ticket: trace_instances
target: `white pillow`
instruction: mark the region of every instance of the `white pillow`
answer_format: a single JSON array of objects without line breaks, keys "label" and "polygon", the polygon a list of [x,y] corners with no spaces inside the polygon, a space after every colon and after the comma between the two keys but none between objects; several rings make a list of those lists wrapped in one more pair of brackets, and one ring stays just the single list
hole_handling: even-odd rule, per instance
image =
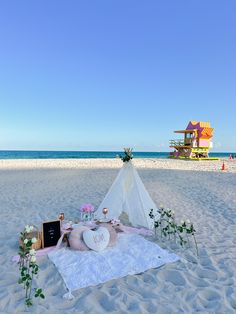
[{"label": "white pillow", "polygon": [[98,228],[98,229],[94,231],[92,230],[87,230],[83,232],[83,239],[86,245],[91,249],[95,251],[101,251],[105,249],[108,246],[110,238],[110,234],[107,228],[101,227]]}]

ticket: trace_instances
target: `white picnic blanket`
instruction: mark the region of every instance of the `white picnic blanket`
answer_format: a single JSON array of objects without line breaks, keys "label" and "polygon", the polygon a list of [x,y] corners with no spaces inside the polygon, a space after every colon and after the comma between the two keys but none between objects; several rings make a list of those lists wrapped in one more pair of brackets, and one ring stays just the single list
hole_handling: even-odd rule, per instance
[{"label": "white picnic blanket", "polygon": [[48,254],[49,258],[55,265],[62,277],[69,292],[70,293],[65,295],[66,298],[73,298],[71,292],[79,289],[104,283],[110,280],[120,278],[128,275],[132,275],[143,272],[151,268],[156,268],[161,266],[161,265],[179,260],[178,256],[161,248],[156,244],[147,240],[141,236],[136,234],[119,234],[117,243],[114,247],[108,248],[101,252],[89,251],[82,252],[80,251],[75,251],[68,248],[63,248],[59,250],[53,251]]}]

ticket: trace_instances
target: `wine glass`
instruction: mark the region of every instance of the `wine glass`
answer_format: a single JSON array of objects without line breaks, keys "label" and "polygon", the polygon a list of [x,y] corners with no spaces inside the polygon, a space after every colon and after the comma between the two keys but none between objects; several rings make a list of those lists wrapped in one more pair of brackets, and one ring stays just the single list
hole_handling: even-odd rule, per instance
[{"label": "wine glass", "polygon": [[58,217],[58,219],[62,222],[63,221],[65,217],[64,218],[64,213],[60,213]]},{"label": "wine glass", "polygon": [[107,215],[109,211],[108,208],[103,208],[102,212],[104,215],[105,221],[107,218],[107,216],[105,215]]}]

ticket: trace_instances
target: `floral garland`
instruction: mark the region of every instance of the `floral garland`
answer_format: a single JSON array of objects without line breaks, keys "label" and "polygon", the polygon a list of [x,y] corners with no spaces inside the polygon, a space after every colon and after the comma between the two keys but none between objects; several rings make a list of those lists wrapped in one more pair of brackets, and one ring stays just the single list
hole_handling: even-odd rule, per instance
[{"label": "floral garland", "polygon": [[198,248],[195,236],[196,231],[193,225],[193,223],[191,223],[189,219],[183,220],[180,221],[180,224],[177,224],[175,220],[175,213],[173,210],[167,209],[166,210],[162,207],[160,207],[160,208],[155,215],[153,209],[150,210],[149,216],[154,222],[155,235],[159,229],[161,237],[164,235],[164,236],[169,238],[170,240],[173,236],[175,241],[177,240],[180,244],[182,246],[186,245],[188,243],[190,246],[188,235],[190,235],[193,237],[196,249],[197,254],[198,256]]},{"label": "floral garland", "polygon": [[[21,232],[20,237],[21,243],[19,247],[19,257],[20,255],[19,265],[20,277],[18,281],[19,284],[22,284],[25,290],[25,305],[29,306],[33,305],[32,295],[32,287],[33,277],[37,275],[39,270],[39,267],[36,262],[36,253],[35,249],[32,249],[32,245],[38,241],[35,237],[31,238],[29,234],[33,231],[34,227],[26,225],[23,232]],[[42,289],[34,288],[34,295],[36,298],[39,297],[43,299],[45,298]]]}]

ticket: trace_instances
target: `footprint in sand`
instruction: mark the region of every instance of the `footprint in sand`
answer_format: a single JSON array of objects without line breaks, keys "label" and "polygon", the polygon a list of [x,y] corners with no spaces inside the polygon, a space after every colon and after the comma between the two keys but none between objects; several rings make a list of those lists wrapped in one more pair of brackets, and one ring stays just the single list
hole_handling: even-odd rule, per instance
[{"label": "footprint in sand", "polygon": [[180,272],[173,270],[165,270],[161,275],[162,279],[166,281],[168,281],[172,283],[177,286],[181,286],[185,285],[186,281],[182,275],[181,276]]},{"label": "footprint in sand", "polygon": [[228,287],[226,290],[226,298],[228,303],[232,308],[236,310],[236,294],[235,289],[231,288],[233,287]]},{"label": "footprint in sand", "polygon": [[217,273],[213,271],[208,269],[198,269],[196,272],[199,277],[204,279],[217,280],[218,278],[217,274],[215,274]]},{"label": "footprint in sand", "polygon": [[216,301],[221,299],[221,298],[220,294],[216,291],[211,289],[205,289],[201,291],[199,291],[200,298],[201,297],[206,300],[209,301]]},{"label": "footprint in sand", "polygon": [[190,284],[200,288],[203,288],[209,286],[209,283],[205,280],[202,278],[194,277],[190,277],[189,275],[188,280]]}]

